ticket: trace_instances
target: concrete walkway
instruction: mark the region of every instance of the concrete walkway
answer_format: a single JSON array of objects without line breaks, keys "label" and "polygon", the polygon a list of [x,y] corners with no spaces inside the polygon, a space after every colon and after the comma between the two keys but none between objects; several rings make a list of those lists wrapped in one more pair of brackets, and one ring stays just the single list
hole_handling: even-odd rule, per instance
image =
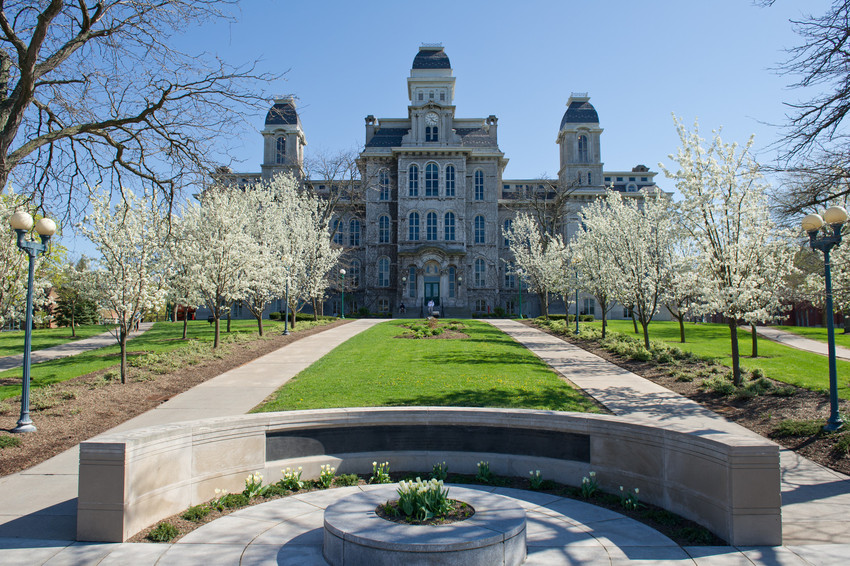
[{"label": "concrete walkway", "polygon": [[[88,338],[69,342],[48,348],[31,352],[31,363],[35,364],[76,355],[84,352],[98,349],[109,346],[117,345],[117,341],[111,330]],[[0,371],[12,369],[23,365],[23,352],[22,354],[0,357]],[[129,335],[127,339],[134,339],[153,327],[154,322],[146,322],[139,325],[139,329]]]},{"label": "concrete walkway", "polygon": [[[820,341],[811,339],[786,331],[772,327],[766,326],[757,326],[757,334],[772,341],[798,349],[815,353],[820,354],[824,356],[828,356],[828,344]],[[850,361],[850,349],[839,346],[836,346],[836,358]],[[750,326],[741,326],[741,330],[751,331]]]},{"label": "concrete walkway", "polygon": [[[599,401],[615,414],[629,417],[658,426],[688,432],[726,431],[754,435],[751,431],[729,421],[696,403],[580,348],[541,331],[511,320],[493,320],[492,324],[510,335],[537,355],[567,379]],[[805,545],[822,543],[841,544],[850,543],[850,477],[828,469],[787,450],[781,450],[783,543],[787,545]],[[850,564],[850,545],[847,557]]]},{"label": "concrete walkway", "polygon": [[[0,479],[0,564],[288,564],[300,566],[325,565],[321,557],[322,509],[347,491],[341,490],[322,491],[283,499],[243,510],[202,527],[175,544],[94,544],[73,542],[76,505],[77,450],[71,450],[27,471]],[[752,565],[847,565],[850,547],[845,541],[850,523],[850,482],[847,477],[818,466],[788,451],[781,452],[784,547],[737,548],[733,547],[680,547],[653,530],[616,513],[582,503],[531,492],[495,490],[518,500],[528,511],[529,565],[604,564],[669,564],[699,566]],[[731,430],[752,434],[692,402],[555,337],[513,321],[491,321],[617,414],[684,431]],[[301,340],[203,384],[116,428],[126,429],[191,419],[244,413],[302,369],[345,340],[380,321],[360,320]]]}]

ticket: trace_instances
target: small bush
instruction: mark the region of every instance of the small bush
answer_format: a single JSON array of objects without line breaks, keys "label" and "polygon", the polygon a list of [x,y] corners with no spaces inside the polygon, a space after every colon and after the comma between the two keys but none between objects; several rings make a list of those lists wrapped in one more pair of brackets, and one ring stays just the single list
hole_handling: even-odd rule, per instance
[{"label": "small bush", "polygon": [[30,411],[42,411],[50,409],[56,406],[61,402],[54,388],[50,385],[38,388],[33,388],[30,392]]},{"label": "small bush", "polygon": [[281,320],[282,316],[280,312],[273,312],[269,313],[269,319],[277,321],[277,320]]},{"label": "small bush", "polygon": [[232,509],[247,506],[249,503],[249,498],[245,495],[241,493],[235,493],[233,494],[228,494],[222,497],[218,501],[222,507]]},{"label": "small bush", "polygon": [[596,319],[594,315],[579,315],[579,322],[592,322]]},{"label": "small bush", "polygon": [[770,436],[776,438],[780,437],[799,436],[807,437],[816,435],[820,433],[825,423],[823,420],[802,420],[784,419],[771,431]]},{"label": "small bush", "polygon": [[759,368],[757,368],[751,371],[751,380],[757,380],[764,379],[765,377],[764,371]]},{"label": "small bush", "polygon": [[199,522],[211,512],[210,508],[205,505],[197,505],[187,509],[181,516],[182,518],[186,520],[195,522]]},{"label": "small bush", "polygon": [[724,377],[715,377],[715,378],[703,380],[701,387],[703,389],[722,396],[730,396],[736,394],[737,389],[733,383]]},{"label": "small bush", "polygon": [[268,485],[264,493],[264,497],[269,497],[282,496],[286,495],[289,491],[278,483]]},{"label": "small bush", "polygon": [[355,474],[342,474],[335,477],[333,481],[334,485],[338,487],[351,486],[358,485],[359,481],[359,477]]},{"label": "small bush", "polygon": [[168,542],[175,538],[179,533],[177,527],[172,524],[167,522],[164,522],[157,525],[146,537],[148,539],[155,542]]},{"label": "small bush", "polygon": [[505,317],[506,313],[505,309],[501,307],[495,307],[493,312],[495,316],[501,318]]},{"label": "small bush", "polygon": [[693,375],[685,373],[680,373],[680,374],[676,376],[675,381],[680,382],[692,382],[695,380],[694,379]]},{"label": "small bush", "polygon": [[833,448],[833,452],[837,455],[843,456],[850,453],[850,433],[842,433],[839,437]]},{"label": "small bush", "polygon": [[2,435],[0,438],[0,449],[11,448],[20,446],[21,442],[20,438],[15,437],[11,436]]}]

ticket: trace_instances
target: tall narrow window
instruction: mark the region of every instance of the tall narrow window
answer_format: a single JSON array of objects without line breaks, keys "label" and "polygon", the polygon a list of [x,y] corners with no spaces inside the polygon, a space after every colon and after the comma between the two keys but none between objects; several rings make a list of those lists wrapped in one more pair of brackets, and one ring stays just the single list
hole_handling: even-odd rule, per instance
[{"label": "tall narrow window", "polygon": [[418,99],[419,101],[423,101],[424,98],[423,95],[424,94],[421,90],[418,94]]},{"label": "tall narrow window", "polygon": [[474,244],[485,244],[485,221],[484,216],[479,215],[474,218]]},{"label": "tall narrow window", "polygon": [[515,289],[515,268],[513,262],[508,262],[505,266],[505,289]]},{"label": "tall narrow window", "polygon": [[342,223],[340,219],[334,219],[332,231],[333,231],[333,242],[338,245],[342,245],[343,241],[342,227]]},{"label": "tall narrow window", "polygon": [[385,169],[381,169],[379,172],[379,201],[390,201],[390,178],[389,171]]},{"label": "tall narrow window", "polygon": [[511,242],[508,234],[512,228],[512,219],[506,219],[504,222],[504,245],[506,248],[510,247]]},{"label": "tall narrow window", "polygon": [[351,219],[349,226],[349,245],[353,247],[361,246],[360,245],[361,225],[359,219]]},{"label": "tall narrow window", "polygon": [[457,278],[456,279],[457,271],[455,266],[449,266],[448,271],[448,294],[449,298],[455,298],[456,294]]},{"label": "tall narrow window", "polygon": [[485,285],[486,275],[486,268],[484,260],[479,258],[474,261],[474,283],[476,287],[482,287]]},{"label": "tall narrow window", "polygon": [[587,136],[582,134],[578,136],[578,162],[585,163],[589,162],[588,140]]},{"label": "tall narrow window", "polygon": [[426,142],[438,142],[438,126],[426,126]]},{"label": "tall narrow window", "polygon": [[416,279],[416,270],[415,266],[410,266],[408,273],[408,294],[411,299],[416,297],[417,284]]},{"label": "tall narrow window", "polygon": [[593,184],[592,181],[592,174],[593,173],[589,172],[587,174],[587,185],[589,185],[589,186]]},{"label": "tall narrow window", "polygon": [[389,259],[386,257],[381,257],[378,261],[378,287],[389,287]]},{"label": "tall narrow window", "polygon": [[286,138],[283,136],[276,138],[275,164],[285,164],[286,148]]},{"label": "tall narrow window", "polygon": [[437,216],[435,212],[429,212],[426,217],[426,240],[431,241],[437,240]]},{"label": "tall narrow window", "polygon": [[445,93],[446,92],[442,91],[440,93],[440,99],[441,101],[445,101]]},{"label": "tall narrow window", "polygon": [[390,219],[388,215],[383,215],[379,217],[379,243],[390,243]]},{"label": "tall narrow window", "polygon": [[456,237],[455,229],[456,221],[455,216],[453,212],[446,212],[444,219],[444,240],[450,242],[455,241]]},{"label": "tall narrow window", "polygon": [[438,182],[439,170],[437,164],[433,163],[426,164],[425,177],[425,197],[434,197],[438,196]]},{"label": "tall narrow window", "polygon": [[409,166],[408,175],[408,182],[409,196],[414,197],[418,196],[419,182],[419,169],[417,165],[413,164]]},{"label": "tall narrow window", "polygon": [[446,185],[445,196],[450,197],[455,197],[455,177],[456,171],[454,165],[447,165],[445,172],[445,183]]},{"label": "tall narrow window", "polygon": [[480,170],[476,170],[474,174],[474,200],[479,201],[484,201],[484,173]]},{"label": "tall narrow window", "polygon": [[409,213],[408,220],[408,241],[418,241],[420,238],[420,218],[418,212],[413,212]]},{"label": "tall narrow window", "polygon": [[352,288],[358,288],[360,285],[361,263],[359,260],[355,259],[351,263],[348,275],[348,279],[349,283]]}]

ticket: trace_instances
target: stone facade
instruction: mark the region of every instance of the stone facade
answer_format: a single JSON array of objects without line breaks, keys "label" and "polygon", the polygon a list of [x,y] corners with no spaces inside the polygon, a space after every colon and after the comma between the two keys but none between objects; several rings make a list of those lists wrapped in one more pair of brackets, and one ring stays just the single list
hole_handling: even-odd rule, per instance
[{"label": "stone facade", "polygon": [[[516,314],[522,303],[524,315],[538,315],[541,307],[535,294],[519,291],[517,278],[511,274],[511,255],[501,232],[522,207],[521,194],[569,190],[563,233],[569,239],[577,229],[577,212],[583,205],[603,194],[606,186],[638,195],[638,189],[653,186],[655,173],[640,165],[626,172],[603,172],[599,118],[586,93],[572,93],[555,141],[560,145],[560,165],[557,181],[538,179],[508,180],[501,176],[508,161],[498,145],[498,119],[492,115],[485,118],[459,118],[453,104],[455,81],[449,59],[441,45],[422,44],[407,78],[409,101],[407,118],[365,118],[365,144],[359,158],[361,201],[338,207],[334,225],[336,241],[346,247],[346,312],[365,308],[372,312],[396,313],[403,304],[409,317],[427,313],[429,301],[444,316],[466,316],[502,308]],[[303,176],[303,148],[307,142],[292,98],[277,99],[267,115],[264,131],[264,160],[261,174],[233,174],[240,182],[248,182],[290,169]],[[588,296],[579,299],[578,312],[600,315],[599,306]],[[308,180],[320,194],[329,189],[328,180]],[[327,313],[339,312],[339,292],[325,306]],[[564,312],[564,303],[555,299],[549,312]],[[627,313],[615,306],[610,317],[622,319]]]}]

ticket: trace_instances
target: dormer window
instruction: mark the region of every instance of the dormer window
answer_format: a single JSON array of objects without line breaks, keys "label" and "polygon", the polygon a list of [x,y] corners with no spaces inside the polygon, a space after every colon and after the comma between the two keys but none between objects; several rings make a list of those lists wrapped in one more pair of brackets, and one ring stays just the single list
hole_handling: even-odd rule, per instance
[{"label": "dormer window", "polygon": [[276,141],[275,164],[284,164],[286,159],[286,139],[284,136],[276,137]]}]

